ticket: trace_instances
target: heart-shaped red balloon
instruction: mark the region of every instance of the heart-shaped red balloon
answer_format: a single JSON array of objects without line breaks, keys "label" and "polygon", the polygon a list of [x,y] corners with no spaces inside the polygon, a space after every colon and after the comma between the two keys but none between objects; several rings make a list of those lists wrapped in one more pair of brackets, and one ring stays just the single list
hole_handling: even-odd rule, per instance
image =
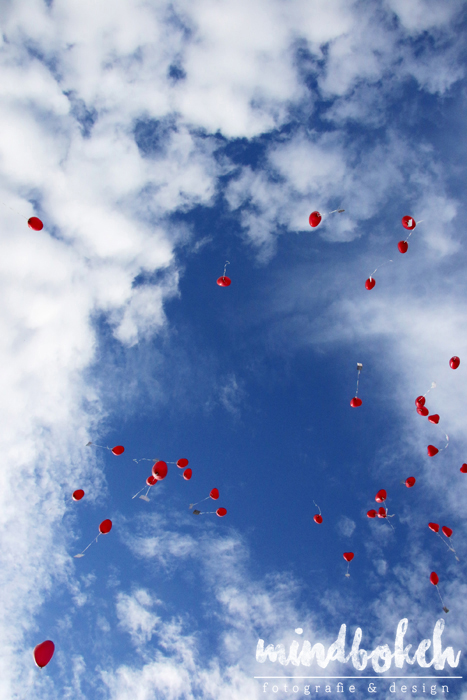
[{"label": "heart-shaped red balloon", "polygon": [[322,516],[318,514],[316,514],[313,519],[318,524],[322,524],[323,520]]},{"label": "heart-shaped red balloon", "polygon": [[460,471],[463,473],[467,473],[467,464],[465,463],[461,466]]},{"label": "heart-shaped red balloon", "polygon": [[428,526],[433,532],[438,533],[439,531],[439,525],[436,523],[429,522]]},{"label": "heart-shaped red balloon", "polygon": [[400,253],[404,254],[407,252],[408,248],[408,242],[406,241],[400,241],[398,244],[398,248]]},{"label": "heart-shaped red balloon", "polygon": [[189,462],[189,460],[185,458],[180,458],[182,459],[177,460],[177,466],[182,469],[188,466]]},{"label": "heart-shaped red balloon", "polygon": [[372,509],[367,512],[367,517],[371,518],[375,518],[377,513],[376,514],[376,510]]},{"label": "heart-shaped red balloon", "polygon": [[424,396],[418,396],[415,401],[416,406],[419,407],[423,407],[425,404],[426,400]]},{"label": "heart-shaped red balloon", "polygon": [[223,276],[217,279],[217,284],[222,287],[226,287],[230,286],[231,282],[231,280],[230,278],[226,276]]},{"label": "heart-shaped red balloon", "polygon": [[439,578],[435,571],[430,574],[430,582],[434,585],[436,586],[438,584],[439,580]]},{"label": "heart-shaped red balloon", "polygon": [[387,492],[383,489],[382,489],[376,494],[375,499],[375,500],[377,503],[381,503],[385,501],[387,497]]},{"label": "heart-shaped red balloon", "polygon": [[85,493],[84,490],[80,489],[76,490],[75,490],[72,495],[72,499],[75,501],[79,501],[80,500],[84,497]]},{"label": "heart-shaped red balloon", "polygon": [[352,552],[347,552],[343,554],[344,559],[348,562],[350,562],[354,557],[354,553]]},{"label": "heart-shaped red balloon", "polygon": [[192,472],[191,468],[188,468],[184,470],[183,474],[183,478],[186,480],[190,480],[192,476]]},{"label": "heart-shaped red balloon", "polygon": [[431,445],[430,444],[427,448],[427,450],[428,456],[432,457],[436,455],[439,451],[435,446]]},{"label": "heart-shaped red balloon", "polygon": [[221,507],[216,510],[216,514],[220,517],[224,517],[227,513],[227,509],[222,507]]},{"label": "heart-shaped red balloon", "polygon": [[420,415],[424,416],[428,416],[429,412],[429,410],[424,406],[420,406],[422,407],[417,407],[417,413]]},{"label": "heart-shaped red balloon", "polygon": [[112,521],[109,519],[105,519],[107,520],[102,521],[99,526],[99,530],[101,534],[107,534],[111,531],[112,527]]},{"label": "heart-shaped red balloon", "polygon": [[376,283],[375,279],[370,277],[370,278],[367,279],[365,283],[365,287],[368,291],[369,290],[373,289]]},{"label": "heart-shaped red balloon", "polygon": [[155,463],[152,468],[152,473],[157,480],[162,480],[167,476],[168,470],[167,464],[161,460]]},{"label": "heart-shaped red balloon", "polygon": [[387,517],[387,513],[385,508],[384,507],[380,507],[378,510],[378,518],[385,518]]},{"label": "heart-shaped red balloon", "polygon": [[413,230],[415,228],[416,224],[415,220],[410,216],[407,215],[402,218],[402,224],[405,228],[409,230]]},{"label": "heart-shaped red balloon", "polygon": [[413,487],[416,482],[416,480],[414,476],[407,478],[405,482],[405,485],[409,488]]},{"label": "heart-shaped red balloon", "polygon": [[211,499],[216,500],[219,498],[219,492],[217,488],[213,488],[210,492],[210,495]]},{"label": "heart-shaped red balloon", "polygon": [[318,211],[314,211],[310,214],[309,219],[309,223],[311,227],[317,227],[321,221],[322,217],[321,215]]},{"label": "heart-shaped red balloon", "polygon": [[37,217],[32,217],[28,219],[28,224],[30,228],[36,231],[38,231],[42,230],[43,226],[43,222]]},{"label": "heart-shaped red balloon", "polygon": [[111,450],[114,455],[119,456],[124,453],[124,447],[120,445],[112,448],[112,450]]},{"label": "heart-shaped red balloon", "polygon": [[455,356],[453,356],[450,360],[450,367],[453,369],[457,369],[459,366],[460,365],[460,361],[459,357]]},{"label": "heart-shaped red balloon", "polygon": [[362,402],[360,398],[356,397],[353,397],[350,403],[351,408],[352,407],[358,407],[362,405]]},{"label": "heart-shaped red balloon", "polygon": [[54,643],[50,640],[46,640],[40,644],[35,647],[33,654],[36,665],[41,668],[45,667],[50,661],[54,653],[55,647]]},{"label": "heart-shaped red balloon", "polygon": [[453,532],[454,531],[450,528],[446,526],[443,526],[442,529],[443,534],[447,537],[450,538]]},{"label": "heart-shaped red balloon", "polygon": [[438,424],[440,419],[440,417],[438,414],[434,414],[429,416],[428,417],[428,421],[429,421],[434,424]]}]

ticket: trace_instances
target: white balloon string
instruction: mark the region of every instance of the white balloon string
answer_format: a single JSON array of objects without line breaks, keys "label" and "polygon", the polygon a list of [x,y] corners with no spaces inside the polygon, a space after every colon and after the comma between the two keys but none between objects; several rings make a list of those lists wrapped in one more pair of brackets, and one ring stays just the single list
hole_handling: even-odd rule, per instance
[{"label": "white balloon string", "polygon": [[9,205],[6,204],[2,201],[0,201],[1,204],[7,208],[9,208],[9,209],[23,218],[28,221],[28,217],[21,213],[16,210]]},{"label": "white balloon string", "polygon": [[226,274],[226,266],[231,263],[228,261],[227,260],[224,267],[224,271],[223,275],[225,278]]},{"label": "white balloon string", "polygon": [[374,270],[369,276],[370,279],[372,279],[372,275],[374,275],[377,271],[379,269],[383,266],[388,263],[392,263],[394,261],[390,259],[386,261],[385,261]]},{"label": "white balloon string", "polygon": [[135,498],[144,490],[145,486],[143,486],[143,487],[139,492],[132,497],[132,501]]},{"label": "white balloon string", "polygon": [[317,503],[313,500],[314,505],[318,508],[319,512],[320,517],[321,516],[321,512],[320,508]]}]

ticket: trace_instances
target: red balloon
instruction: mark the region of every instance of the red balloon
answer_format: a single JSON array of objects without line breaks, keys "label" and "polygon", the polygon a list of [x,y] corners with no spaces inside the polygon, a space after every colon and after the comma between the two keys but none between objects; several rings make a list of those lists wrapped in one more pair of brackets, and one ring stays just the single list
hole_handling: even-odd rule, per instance
[{"label": "red balloon", "polygon": [[424,396],[419,396],[415,401],[417,407],[423,407],[425,404],[426,400]]},{"label": "red balloon", "polygon": [[460,363],[460,358],[456,356],[453,356],[450,360],[450,366],[452,369],[456,369],[459,367]]},{"label": "red balloon", "polygon": [[165,478],[167,474],[168,470],[167,464],[163,461],[158,461],[153,465],[152,469],[152,473],[154,477],[158,480],[161,480]]},{"label": "red balloon", "polygon": [[219,497],[219,492],[217,488],[213,488],[210,493],[210,496],[213,500],[217,500]]},{"label": "red balloon", "polygon": [[318,211],[314,211],[310,214],[309,219],[309,223],[311,227],[317,227],[321,221],[322,217],[321,215]]},{"label": "red balloon", "polygon": [[428,456],[432,457],[436,455],[439,451],[435,446],[431,445],[430,444],[427,448],[427,450]]},{"label": "red balloon", "polygon": [[362,401],[360,398],[356,397],[353,397],[350,403],[351,408],[352,407],[358,407],[362,405]]},{"label": "red balloon", "polygon": [[32,217],[28,219],[28,224],[30,228],[36,231],[39,231],[43,229],[43,222],[37,217]]},{"label": "red balloon", "polygon": [[33,654],[36,665],[41,668],[45,667],[50,661],[54,653],[55,647],[54,643],[50,640],[46,640],[40,644],[35,647]]},{"label": "red balloon", "polygon": [[382,489],[376,494],[375,499],[375,500],[377,503],[381,503],[385,501],[387,497],[387,494],[385,490],[383,489]]},{"label": "red balloon", "polygon": [[407,252],[408,248],[408,242],[406,241],[400,241],[398,244],[398,248],[400,253],[404,254]]},{"label": "red balloon", "polygon": [[416,223],[412,216],[404,216],[402,219],[402,224],[405,229],[412,230],[416,227]]},{"label": "red balloon", "polygon": [[227,513],[227,511],[225,508],[221,507],[216,510],[216,514],[220,517],[224,517]]},{"label": "red balloon", "polygon": [[416,481],[415,477],[410,477],[406,479],[405,484],[408,488],[409,488],[413,487],[416,482]]},{"label": "red balloon", "polygon": [[157,479],[152,475],[146,479],[146,481],[147,485],[152,486],[156,484],[157,483]]},{"label": "red balloon", "polygon": [[375,518],[377,513],[376,514],[376,510],[372,509],[367,512],[367,517],[371,518]]},{"label": "red balloon", "polygon": [[124,451],[124,447],[120,445],[112,448],[112,453],[117,456],[121,455]]},{"label": "red balloon", "polygon": [[75,501],[79,501],[80,500],[84,497],[85,493],[84,490],[80,489],[76,490],[75,490],[72,495],[72,499]]},{"label": "red balloon", "polygon": [[105,519],[107,520],[102,521],[100,525],[99,526],[99,530],[101,534],[108,534],[112,528],[112,521],[109,519]]},{"label": "red balloon", "polygon": [[430,575],[430,581],[434,586],[438,585],[439,579],[438,574],[437,576],[436,572],[432,572]]},{"label": "red balloon", "polygon": [[453,533],[453,530],[450,528],[446,526],[443,526],[442,529],[443,534],[447,537],[450,538]]},{"label": "red balloon", "polygon": [[420,415],[424,416],[428,416],[429,412],[429,410],[424,406],[422,406],[417,408],[417,413]]},{"label": "red balloon", "polygon": [[461,466],[460,471],[463,473],[467,473],[467,463],[466,465],[465,463]]},{"label": "red balloon", "polygon": [[375,279],[373,278],[368,278],[365,283],[365,287],[368,291],[369,290],[373,289],[376,283]]},{"label": "red balloon", "polygon": [[231,282],[231,280],[229,277],[225,276],[222,276],[217,279],[217,284],[222,287],[226,287],[230,286]]},{"label": "red balloon", "polygon": [[384,507],[380,507],[378,510],[378,517],[381,518],[386,518],[387,516],[386,510]]},{"label": "red balloon", "polygon": [[343,558],[348,562],[350,562],[354,557],[354,553],[352,552],[347,552],[343,554]]},{"label": "red balloon", "polygon": [[192,470],[189,468],[187,468],[183,473],[183,478],[186,480],[190,480],[192,476]]},{"label": "red balloon", "polygon": [[189,462],[189,460],[185,458],[182,458],[176,461],[178,462],[176,463],[178,467],[183,469],[184,468],[188,466]]},{"label": "red balloon", "polygon": [[322,524],[323,520],[322,516],[318,514],[315,514],[313,520],[318,524]]},{"label": "red balloon", "polygon": [[431,529],[433,532],[438,533],[439,531],[439,525],[436,523],[432,523],[431,521],[428,525],[429,529]]}]

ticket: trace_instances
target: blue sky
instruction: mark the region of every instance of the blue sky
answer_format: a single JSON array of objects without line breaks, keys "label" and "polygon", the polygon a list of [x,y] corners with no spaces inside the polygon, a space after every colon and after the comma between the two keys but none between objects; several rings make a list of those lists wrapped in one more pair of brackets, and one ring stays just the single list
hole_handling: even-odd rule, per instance
[{"label": "blue sky", "polygon": [[[277,0],[79,3],[19,0],[2,8],[0,131],[2,432],[1,531],[0,699],[191,700],[304,697],[306,680],[297,680],[299,691],[266,688],[254,676],[322,676],[322,668],[256,662],[256,642],[288,645],[297,638],[330,645],[346,624],[348,652],[356,629],[363,629],[362,647],[393,646],[398,621],[408,618],[407,642],[417,646],[444,617],[443,644],[462,652],[458,668],[393,667],[375,680],[377,692],[369,695],[367,679],[355,680],[356,691],[313,691],[318,697],[427,697],[419,677],[416,690],[389,692],[390,674],[466,676],[465,505],[467,477],[458,470],[466,459],[465,398],[467,351],[465,255],[465,4],[412,1]],[[171,462],[186,456],[194,475],[188,483],[172,463],[167,478],[149,491],[150,503],[132,498],[150,473],[153,457]],[[380,488],[386,488],[392,524],[365,516]],[[42,672],[33,665],[32,649],[47,638],[55,641],[55,656]],[[191,515],[188,505],[205,497],[218,487],[220,500],[204,502],[208,511],[224,505],[227,517]],[[451,527],[459,562],[428,528],[430,520]],[[434,383],[426,405],[442,417],[436,427],[415,412],[414,400]],[[404,256],[396,250],[406,213],[419,221]],[[334,661],[325,672],[337,677],[377,674]],[[113,529],[76,560],[105,518],[112,518]],[[467,700],[464,679],[447,679],[450,698]],[[309,212],[338,209],[313,230],[308,223]],[[364,405],[352,410],[359,361],[363,364],[359,392]],[[104,446],[125,445],[123,456],[85,445],[90,441]],[[438,572],[446,614],[428,575]],[[429,459],[426,445],[443,446],[448,433],[450,447]],[[215,285],[228,259],[229,288]],[[40,233],[26,227],[33,214],[45,222]],[[376,288],[365,290],[366,277],[389,260],[375,274]],[[343,552],[355,552],[348,579]],[[69,500],[77,487],[87,493],[78,504]],[[323,525],[314,524],[315,501],[322,511]],[[400,483],[411,475],[418,480],[411,490]],[[452,355],[462,358],[457,371],[448,366]]]}]

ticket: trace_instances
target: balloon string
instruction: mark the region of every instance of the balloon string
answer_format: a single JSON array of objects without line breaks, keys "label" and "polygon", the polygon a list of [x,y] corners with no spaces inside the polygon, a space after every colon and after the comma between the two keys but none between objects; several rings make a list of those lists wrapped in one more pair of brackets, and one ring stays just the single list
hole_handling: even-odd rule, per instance
[{"label": "balloon string", "polygon": [[132,497],[132,501],[135,498],[144,490],[145,486],[143,486],[143,488],[136,494]]},{"label": "balloon string", "polygon": [[355,396],[357,397],[358,395],[359,381],[360,375],[360,371],[362,370],[358,370],[357,378],[356,391]]},{"label": "balloon string", "polygon": [[394,261],[390,259],[382,263],[369,275],[369,279],[372,279],[372,275],[374,275],[378,269],[379,269],[386,264],[390,262],[391,263]]},{"label": "balloon string", "polygon": [[443,543],[447,546],[448,550],[452,551],[455,555],[457,561],[461,561],[460,560],[457,556],[455,549],[450,545],[451,544],[444,539],[443,539],[439,533],[438,531],[437,533],[436,533]]},{"label": "balloon string", "polygon": [[[94,543],[94,538],[90,543],[83,551],[81,554],[75,555],[75,559],[77,557],[83,556],[84,554],[90,546]],[[99,533],[95,539],[96,543],[99,537],[101,533],[99,531]]]},{"label": "balloon string", "polygon": [[19,212],[10,206],[6,204],[2,201],[0,201],[1,204],[12,211],[20,216],[25,219],[28,220],[28,218],[23,214]]},{"label": "balloon string", "polygon": [[313,500],[314,505],[318,508],[319,512],[320,517],[321,516],[321,512],[320,508],[317,503]]},{"label": "balloon string", "polygon": [[329,215],[333,213],[341,213],[345,212],[345,209],[339,209],[326,213]]},{"label": "balloon string", "polygon": [[134,462],[138,463],[141,461],[149,461],[154,463],[158,461],[161,461],[157,458],[142,458],[138,459],[133,459]]},{"label": "balloon string", "polygon": [[426,397],[429,392],[437,386],[435,382],[432,382],[430,389],[422,396]]},{"label": "balloon string", "polygon": [[111,452],[111,448],[107,446],[103,446],[90,442],[89,441],[86,445],[86,447],[91,445],[97,447],[104,449],[110,450]]},{"label": "balloon string", "polygon": [[439,591],[438,584],[436,584],[436,588],[438,592],[438,594],[440,598],[441,604],[442,602],[443,609],[445,612],[449,612],[449,611],[445,605],[443,600]]},{"label": "balloon string", "polygon": [[209,496],[196,503],[192,504],[190,504],[189,509],[190,509],[202,502],[204,502],[204,501],[209,499],[211,497]]},{"label": "balloon string", "polygon": [[347,573],[345,575],[346,577],[350,577],[349,569],[350,563],[351,562],[347,562],[348,564],[347,569]]},{"label": "balloon string", "polygon": [[224,271],[223,275],[225,278],[226,274],[226,266],[231,263],[228,261],[227,260],[224,267]]}]

